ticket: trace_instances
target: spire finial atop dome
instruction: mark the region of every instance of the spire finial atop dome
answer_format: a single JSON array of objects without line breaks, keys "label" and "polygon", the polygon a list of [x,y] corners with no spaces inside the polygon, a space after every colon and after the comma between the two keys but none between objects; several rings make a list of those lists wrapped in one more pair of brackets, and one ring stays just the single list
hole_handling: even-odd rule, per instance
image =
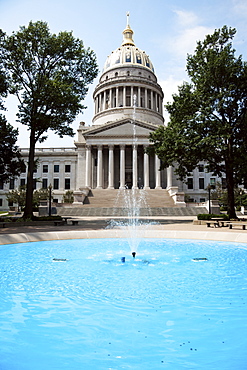
[{"label": "spire finial atop dome", "polygon": [[123,38],[122,46],[127,45],[135,45],[132,37],[134,32],[133,31],[130,26],[129,23],[129,17],[130,13],[128,12],[126,13],[127,17],[127,24],[125,30],[123,32],[124,40]]},{"label": "spire finial atop dome", "polygon": [[130,12],[128,12],[126,13],[127,19],[127,23],[126,28],[130,28],[129,24],[129,20]]}]

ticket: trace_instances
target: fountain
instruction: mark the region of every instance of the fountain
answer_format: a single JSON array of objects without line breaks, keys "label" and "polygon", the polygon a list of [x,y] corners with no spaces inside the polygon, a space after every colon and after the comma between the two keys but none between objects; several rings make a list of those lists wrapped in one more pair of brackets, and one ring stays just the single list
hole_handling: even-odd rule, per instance
[{"label": "fountain", "polygon": [[[126,217],[120,220],[116,220],[114,216],[110,221],[108,228],[119,228],[125,230],[128,243],[133,257],[136,255],[140,241],[143,235],[143,231],[151,228],[154,223],[146,219],[141,220],[141,210],[145,210],[145,216],[151,216],[150,209],[146,199],[146,191],[142,188],[139,189],[136,185],[137,183],[137,178],[135,177],[133,179],[133,185],[130,190],[126,184],[125,188],[120,188],[115,202],[115,210],[121,203],[126,212]],[[138,141],[136,131],[136,117],[137,97],[135,93],[133,96],[133,117],[132,121],[133,125],[133,146],[137,147]],[[137,176],[138,171],[137,170],[137,160],[136,151],[134,151],[132,162],[132,169],[136,168],[136,171],[132,170],[134,176]]]},{"label": "fountain", "polygon": [[169,239],[141,239],[136,258],[129,255],[129,247],[126,238],[100,239],[67,240],[14,244],[0,247],[0,282],[1,286],[0,307],[0,344],[1,350],[0,369],[42,370],[47,369],[71,370],[134,369],[142,370],[159,369],[245,370],[246,366],[247,295],[246,282],[247,278],[246,265],[247,255],[246,244],[208,241],[196,241]]}]

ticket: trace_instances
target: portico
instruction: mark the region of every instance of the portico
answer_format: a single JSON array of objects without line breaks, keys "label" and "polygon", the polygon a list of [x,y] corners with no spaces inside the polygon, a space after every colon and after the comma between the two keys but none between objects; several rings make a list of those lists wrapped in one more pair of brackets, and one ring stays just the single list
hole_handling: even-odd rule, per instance
[{"label": "portico", "polygon": [[91,188],[105,189],[128,188],[141,188],[148,189],[152,188],[161,189],[161,184],[162,182],[165,188],[164,179],[165,181],[164,171],[159,171],[160,162],[157,156],[150,156],[146,151],[148,145],[126,144],[115,145],[111,144],[86,145],[86,163],[85,167],[86,171],[85,176],[86,181],[84,186]]}]

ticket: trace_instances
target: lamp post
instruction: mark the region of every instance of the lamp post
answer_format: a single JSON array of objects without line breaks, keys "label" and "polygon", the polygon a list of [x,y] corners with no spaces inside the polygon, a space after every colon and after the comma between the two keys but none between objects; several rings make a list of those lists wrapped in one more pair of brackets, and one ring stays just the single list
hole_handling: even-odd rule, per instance
[{"label": "lamp post", "polygon": [[208,192],[208,196],[209,206],[209,214],[211,214],[211,186],[209,183],[207,187]]},{"label": "lamp post", "polygon": [[48,188],[49,190],[49,216],[51,216],[51,207],[52,193],[52,185],[50,184]]}]

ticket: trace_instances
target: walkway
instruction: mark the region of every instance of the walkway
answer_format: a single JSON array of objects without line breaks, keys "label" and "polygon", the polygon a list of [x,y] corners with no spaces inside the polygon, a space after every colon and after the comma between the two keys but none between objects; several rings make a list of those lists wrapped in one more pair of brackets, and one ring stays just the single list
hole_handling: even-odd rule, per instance
[{"label": "walkway", "polygon": [[[126,231],[116,226],[109,230],[110,218],[89,218],[82,218],[79,225],[74,226],[70,225],[58,226],[34,226],[3,228],[0,229],[0,244],[16,243],[21,242],[47,240],[56,240],[77,238],[81,238],[126,237]],[[140,229],[140,237],[180,238],[191,239],[201,239],[229,241],[233,241],[247,243],[247,230],[243,230],[235,228],[231,230],[225,227],[221,228],[209,228],[205,225],[193,225],[193,220],[196,217],[153,217],[148,220],[153,222],[149,227]]]}]

